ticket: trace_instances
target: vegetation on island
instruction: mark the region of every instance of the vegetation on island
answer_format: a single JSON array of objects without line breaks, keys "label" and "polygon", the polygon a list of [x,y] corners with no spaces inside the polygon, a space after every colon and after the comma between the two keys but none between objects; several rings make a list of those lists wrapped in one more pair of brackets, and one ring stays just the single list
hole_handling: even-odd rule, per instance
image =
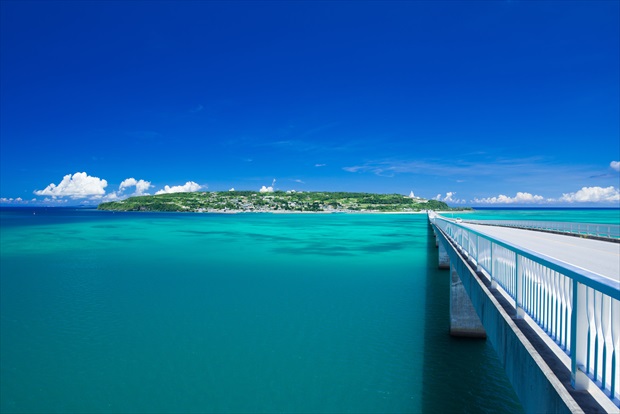
[{"label": "vegetation on island", "polygon": [[222,192],[203,192],[177,193],[131,197],[124,200],[103,203],[98,206],[98,210],[121,211],[155,211],[178,212],[335,212],[413,212],[425,210],[452,210],[447,204],[441,201],[407,197],[399,194],[382,194],[339,192],[308,192],[280,191],[264,193],[253,191],[224,191]]}]

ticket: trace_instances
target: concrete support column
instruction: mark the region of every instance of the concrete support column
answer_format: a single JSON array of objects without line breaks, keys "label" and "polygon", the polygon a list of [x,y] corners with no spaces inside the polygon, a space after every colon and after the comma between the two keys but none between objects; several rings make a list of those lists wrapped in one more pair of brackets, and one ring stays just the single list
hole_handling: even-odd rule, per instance
[{"label": "concrete support column", "polygon": [[478,316],[455,268],[451,266],[450,310],[450,335],[455,336],[481,338],[486,338],[486,332]]},{"label": "concrete support column", "polygon": [[443,244],[438,242],[438,268],[441,269],[449,269],[450,267],[450,259],[446,249]]}]

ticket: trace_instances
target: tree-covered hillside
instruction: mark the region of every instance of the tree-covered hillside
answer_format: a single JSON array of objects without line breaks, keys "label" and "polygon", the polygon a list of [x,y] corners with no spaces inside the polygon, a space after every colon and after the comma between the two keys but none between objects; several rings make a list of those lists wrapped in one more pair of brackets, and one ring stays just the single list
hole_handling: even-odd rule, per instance
[{"label": "tree-covered hillside", "polygon": [[385,194],[334,192],[284,192],[280,191],[265,193],[250,191],[228,191],[224,192],[200,192],[167,194],[132,197],[124,200],[99,204],[99,210],[126,211],[160,211],[183,212],[266,212],[270,211],[319,212],[410,212],[425,210],[450,210],[447,204],[434,200],[413,199],[399,194]]}]

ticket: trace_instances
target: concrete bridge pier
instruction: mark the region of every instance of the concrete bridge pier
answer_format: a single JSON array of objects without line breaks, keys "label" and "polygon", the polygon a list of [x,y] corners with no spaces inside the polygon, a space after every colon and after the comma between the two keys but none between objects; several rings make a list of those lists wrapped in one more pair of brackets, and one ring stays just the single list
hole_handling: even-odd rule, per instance
[{"label": "concrete bridge pier", "polygon": [[486,338],[486,332],[482,324],[464,287],[460,277],[453,264],[450,268],[451,277],[450,296],[450,334],[453,336],[479,338]]},{"label": "concrete bridge pier", "polygon": [[450,259],[447,251],[443,244],[438,242],[436,237],[438,252],[438,268],[441,269],[449,269],[450,267]]},{"label": "concrete bridge pier", "polygon": [[486,333],[460,278],[457,271],[451,261],[447,250],[443,243],[439,242],[439,237],[433,228],[436,245],[438,248],[438,269],[450,269],[451,278],[450,297],[450,334],[454,336],[478,338],[486,338]]}]

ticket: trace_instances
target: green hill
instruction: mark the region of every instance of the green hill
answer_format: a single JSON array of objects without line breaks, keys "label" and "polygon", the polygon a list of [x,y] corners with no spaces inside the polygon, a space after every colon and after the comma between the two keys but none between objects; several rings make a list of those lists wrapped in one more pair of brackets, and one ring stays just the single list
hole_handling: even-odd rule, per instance
[{"label": "green hill", "polygon": [[198,192],[165,194],[133,197],[123,200],[103,203],[98,206],[98,210],[125,211],[154,211],[187,212],[265,212],[273,211],[312,212],[410,212],[425,210],[452,210],[446,203],[434,200],[413,199],[399,194],[385,194],[334,192],[285,192],[279,191],[267,193],[263,193],[252,191],[227,191],[223,192]]}]

